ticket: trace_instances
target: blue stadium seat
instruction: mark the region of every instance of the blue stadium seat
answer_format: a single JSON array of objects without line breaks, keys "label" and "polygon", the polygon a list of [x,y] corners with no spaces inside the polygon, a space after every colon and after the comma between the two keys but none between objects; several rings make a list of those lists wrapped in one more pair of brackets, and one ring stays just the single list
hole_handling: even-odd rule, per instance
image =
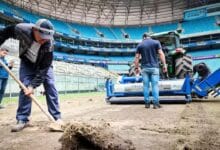
[{"label": "blue stadium seat", "polygon": [[143,34],[143,33],[148,32],[149,32],[148,27],[147,26],[143,26],[141,27],[128,27],[124,28],[124,31],[130,35],[130,39],[141,39]]},{"label": "blue stadium seat", "polygon": [[25,9],[18,8],[17,9],[23,18],[24,19],[29,22],[35,23],[38,19],[42,18],[44,17],[40,17],[39,15],[36,15],[27,11],[23,10]]},{"label": "blue stadium seat", "polygon": [[69,35],[74,35],[74,34],[70,27],[64,22],[58,20],[52,19],[49,20],[53,23],[53,24],[55,28],[56,31]]},{"label": "blue stadium seat", "polygon": [[0,10],[1,10],[12,13],[15,15],[20,16],[19,12],[17,11],[15,6],[10,5],[4,2],[0,1]]},{"label": "blue stadium seat", "polygon": [[156,25],[152,26],[152,31],[155,33],[168,31],[172,31],[177,29],[178,25],[178,23],[169,23],[171,24],[166,24]]},{"label": "blue stadium seat", "polygon": [[55,51],[54,53],[54,57],[55,59],[58,58],[64,58],[68,56],[70,56],[74,58],[83,59],[87,60],[88,62],[88,60],[103,61],[107,61],[120,62],[124,61],[125,62],[132,62],[134,58],[133,56],[122,56],[124,57],[116,56],[107,57],[101,56],[92,55],[80,54],[70,54],[62,52]]},{"label": "blue stadium seat", "polygon": [[84,37],[93,38],[99,38],[99,37],[96,32],[94,28],[92,26],[86,25],[82,25],[74,23],[70,24],[71,26],[79,31],[80,35],[80,36]]},{"label": "blue stadium seat", "polygon": [[[204,50],[196,51],[187,52],[194,57],[196,57],[203,56],[201,57],[209,56],[220,55],[220,49],[208,49]],[[217,59],[211,59],[199,60],[195,60],[194,59],[193,64],[196,64],[200,62],[205,62],[211,70],[212,72],[219,68],[220,60],[220,58],[215,58]]]},{"label": "blue stadium seat", "polygon": [[104,34],[104,38],[111,39],[117,39],[117,38],[111,30],[110,28],[106,27],[96,27],[100,32]]},{"label": "blue stadium seat", "polygon": [[[69,35],[77,35],[73,30],[75,29],[79,32],[81,37],[91,38],[91,40],[100,38],[96,31],[98,31],[104,34],[104,39],[120,40],[124,41],[123,33],[128,33],[130,39],[134,40],[138,39],[139,41],[142,37],[143,33],[149,32],[149,27],[147,26],[118,27],[98,27],[76,23],[68,23],[58,20],[54,19],[50,19],[54,26],[56,31]],[[220,26],[216,24],[216,16],[212,16],[193,20],[187,21],[182,23],[183,35],[200,33],[210,31],[219,31]],[[64,60],[68,57],[89,60],[96,60],[98,61],[103,60],[107,60],[117,62],[126,61],[132,62],[135,56],[115,56],[109,57],[77,54],[71,55],[64,53],[58,53],[56,52],[54,56],[55,58]],[[0,10],[8,12],[23,18],[26,21],[35,23],[39,18],[43,18],[43,16],[29,12],[21,8],[16,7],[6,3],[0,0]],[[120,45],[115,47],[109,48],[101,48],[93,47],[89,45],[81,46],[83,45],[73,45],[70,43],[65,43],[57,46],[62,46],[68,48],[77,49],[79,46],[83,50],[97,51],[101,51],[103,52],[112,50],[112,52],[116,51],[125,52],[129,50],[126,48],[120,48]],[[169,24],[151,25],[151,29],[153,33],[168,31],[177,29],[178,25],[177,23],[167,23]],[[194,57],[202,56],[215,55],[219,55],[220,51],[218,48],[213,50],[206,50],[190,52]],[[210,59],[205,60],[213,71],[215,69],[219,66],[220,59],[216,59],[212,60]],[[0,26],[0,27],[4,27],[4,25]]]},{"label": "blue stadium seat", "polygon": [[187,52],[194,57],[203,56],[218,55],[220,54],[220,49],[202,49],[204,50],[197,51],[193,51]]},{"label": "blue stadium seat", "polygon": [[131,68],[127,65],[108,65],[108,70],[110,71],[114,71],[118,72],[116,71],[123,72],[127,72],[128,74],[128,70]]},{"label": "blue stadium seat", "polygon": [[124,39],[123,34],[121,31],[121,28],[117,27],[113,27],[110,29],[114,32],[113,33],[117,39]]},{"label": "blue stadium seat", "polygon": [[216,21],[215,16],[211,16],[211,17],[202,18],[194,20],[192,20],[185,22],[182,23],[183,33],[184,34],[188,34],[199,33],[209,31],[219,30],[220,28],[216,23]]},{"label": "blue stadium seat", "polygon": [[132,62],[134,60],[134,56],[122,56],[124,57],[120,56],[109,56],[111,57],[107,57],[112,61],[117,62],[123,62],[121,61],[128,62]]}]

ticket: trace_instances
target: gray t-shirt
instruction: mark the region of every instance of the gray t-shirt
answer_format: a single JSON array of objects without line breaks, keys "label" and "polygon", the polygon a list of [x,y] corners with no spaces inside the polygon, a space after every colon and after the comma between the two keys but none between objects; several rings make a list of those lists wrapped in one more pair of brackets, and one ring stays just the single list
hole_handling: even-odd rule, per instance
[{"label": "gray t-shirt", "polygon": [[157,55],[158,54],[158,50],[161,49],[161,45],[159,41],[158,40],[154,40],[149,38],[150,39],[146,39],[141,42],[137,47],[136,53],[142,54],[141,55],[141,67],[143,68],[147,67],[148,68],[157,68],[159,67],[159,63]]}]

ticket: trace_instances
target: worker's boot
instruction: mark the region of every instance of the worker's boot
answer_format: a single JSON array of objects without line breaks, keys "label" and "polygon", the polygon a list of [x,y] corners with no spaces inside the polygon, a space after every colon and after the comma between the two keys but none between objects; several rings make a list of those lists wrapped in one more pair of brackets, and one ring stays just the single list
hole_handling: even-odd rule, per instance
[{"label": "worker's boot", "polygon": [[146,109],[150,108],[150,103],[145,103],[145,108],[148,108]]},{"label": "worker's boot", "polygon": [[26,122],[19,120],[16,125],[12,127],[11,132],[18,132],[22,130],[26,127],[28,126],[28,122]]},{"label": "worker's boot", "polygon": [[161,106],[160,103],[156,104],[153,104],[153,109],[158,109],[163,107]]}]

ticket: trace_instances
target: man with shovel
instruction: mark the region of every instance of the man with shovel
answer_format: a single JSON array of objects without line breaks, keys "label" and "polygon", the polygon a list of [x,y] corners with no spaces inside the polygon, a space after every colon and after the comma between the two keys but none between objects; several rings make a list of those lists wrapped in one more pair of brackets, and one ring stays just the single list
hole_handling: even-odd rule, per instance
[{"label": "man with shovel", "polygon": [[31,108],[32,102],[29,96],[34,93],[34,89],[43,83],[44,88],[49,112],[57,124],[62,124],[61,115],[59,108],[58,93],[55,87],[54,80],[53,70],[52,66],[53,54],[53,44],[54,40],[53,38],[54,32],[54,28],[52,24],[49,20],[45,19],[39,19],[36,24],[26,23],[20,23],[16,25],[7,27],[0,31],[0,46],[7,38],[13,38],[19,40],[19,56],[21,60],[20,64],[19,75],[21,82],[27,87],[25,90],[21,90],[19,96],[19,102],[16,116],[17,124],[12,128],[11,132],[17,132],[23,129],[28,126],[29,122],[29,117],[31,113]]}]

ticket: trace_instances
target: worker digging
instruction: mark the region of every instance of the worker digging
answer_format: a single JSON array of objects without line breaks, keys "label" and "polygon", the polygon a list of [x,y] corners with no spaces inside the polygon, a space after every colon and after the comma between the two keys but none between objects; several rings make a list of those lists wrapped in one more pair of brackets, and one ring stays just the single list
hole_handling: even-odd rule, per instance
[{"label": "worker digging", "polygon": [[121,0],[117,1],[91,0],[0,0],[0,135],[0,150],[137,150],[220,150],[220,59],[220,1],[212,0],[189,0],[185,1],[173,0]]}]

